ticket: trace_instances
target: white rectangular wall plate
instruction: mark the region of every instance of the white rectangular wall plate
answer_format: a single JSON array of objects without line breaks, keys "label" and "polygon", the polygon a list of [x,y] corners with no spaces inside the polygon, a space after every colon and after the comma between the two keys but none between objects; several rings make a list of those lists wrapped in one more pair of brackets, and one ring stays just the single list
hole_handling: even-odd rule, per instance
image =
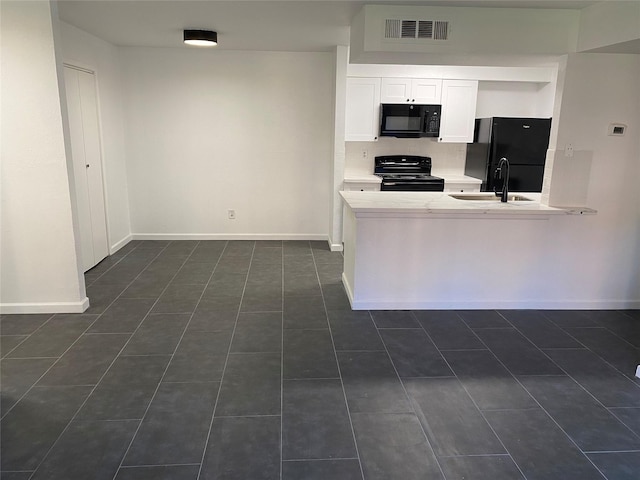
[{"label": "white rectangular wall plate", "polygon": [[565,153],[564,151],[565,157],[573,157],[574,155],[574,150],[572,142],[565,145]]}]

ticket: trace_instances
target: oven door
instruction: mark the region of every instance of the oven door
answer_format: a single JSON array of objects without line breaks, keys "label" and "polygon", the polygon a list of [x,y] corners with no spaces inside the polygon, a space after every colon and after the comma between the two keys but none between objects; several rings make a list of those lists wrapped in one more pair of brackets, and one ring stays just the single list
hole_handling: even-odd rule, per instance
[{"label": "oven door", "polygon": [[381,187],[381,191],[444,191],[444,181],[432,180],[397,180],[399,179],[387,180],[382,180]]}]

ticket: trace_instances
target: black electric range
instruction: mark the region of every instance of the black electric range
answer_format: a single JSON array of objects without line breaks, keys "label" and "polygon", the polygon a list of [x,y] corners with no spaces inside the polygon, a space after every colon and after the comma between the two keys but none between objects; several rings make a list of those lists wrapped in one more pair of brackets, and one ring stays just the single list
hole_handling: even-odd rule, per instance
[{"label": "black electric range", "polygon": [[407,155],[389,155],[375,157],[375,165],[374,174],[382,178],[381,190],[386,191],[444,191],[444,179],[437,177],[431,175],[431,157]]}]

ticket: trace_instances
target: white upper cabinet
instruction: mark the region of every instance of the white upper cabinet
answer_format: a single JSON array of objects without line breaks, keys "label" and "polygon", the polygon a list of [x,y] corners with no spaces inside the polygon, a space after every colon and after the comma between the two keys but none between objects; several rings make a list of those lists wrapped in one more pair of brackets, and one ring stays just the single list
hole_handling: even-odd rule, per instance
[{"label": "white upper cabinet", "polygon": [[393,78],[383,78],[381,89],[381,103],[405,103],[428,104],[440,104],[441,98],[442,80],[438,79]]},{"label": "white upper cabinet", "polygon": [[351,77],[347,79],[346,102],[345,135],[345,141],[375,141],[378,137],[380,125],[380,94],[381,78],[363,78]]},{"label": "white upper cabinet", "polygon": [[382,78],[381,103],[405,103],[410,101],[411,97],[411,79],[407,78]]},{"label": "white upper cabinet", "polygon": [[473,142],[476,106],[478,87],[478,81],[474,80],[442,80],[442,109],[439,141],[445,143],[469,143]]},{"label": "white upper cabinet", "polygon": [[441,104],[442,83],[443,81],[439,79],[412,79],[412,102],[414,99],[416,104]]}]

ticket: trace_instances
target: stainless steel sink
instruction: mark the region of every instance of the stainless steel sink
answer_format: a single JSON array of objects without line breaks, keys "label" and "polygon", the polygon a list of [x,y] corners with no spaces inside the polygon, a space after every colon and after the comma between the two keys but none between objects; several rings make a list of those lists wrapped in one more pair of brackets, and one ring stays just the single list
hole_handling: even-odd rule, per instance
[{"label": "stainless steel sink", "polygon": [[[450,194],[449,196],[456,199],[462,200],[485,201],[500,202],[501,198],[492,193],[491,194],[487,193],[488,194]],[[532,201],[532,199],[522,196],[514,194],[510,194],[508,197],[508,201]]]}]

